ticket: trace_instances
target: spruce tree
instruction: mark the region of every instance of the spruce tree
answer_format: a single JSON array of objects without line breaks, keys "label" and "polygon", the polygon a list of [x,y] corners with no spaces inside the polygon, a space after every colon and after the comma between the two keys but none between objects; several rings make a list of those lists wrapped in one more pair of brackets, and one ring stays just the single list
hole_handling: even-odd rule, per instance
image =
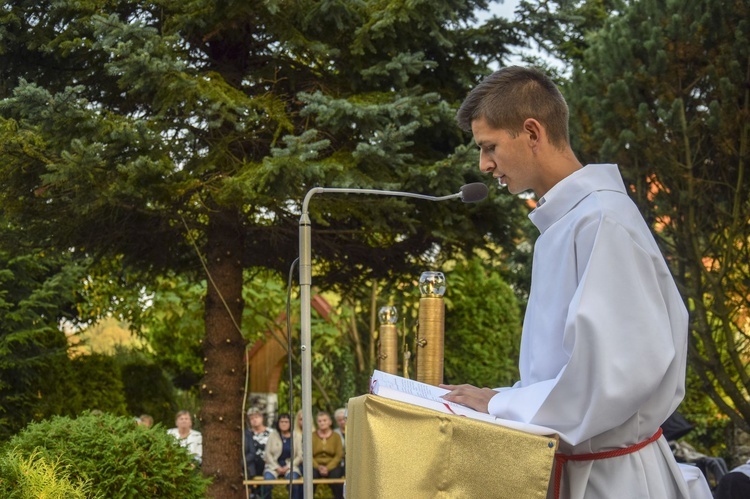
[{"label": "spruce tree", "polygon": [[[224,498],[239,497],[242,389],[244,381],[243,269],[261,267],[285,271],[297,255],[297,228],[302,197],[314,185],[385,188],[445,195],[478,178],[475,155],[453,121],[456,106],[513,36],[499,19],[482,28],[473,26],[474,11],[486,1],[328,0],[167,0],[145,1],[93,0],[4,1],[0,15],[0,179],[3,205],[16,222],[27,227],[29,236],[58,249],[74,248],[81,254],[118,261],[138,275],[153,275],[169,270],[207,280],[201,422],[204,438],[204,473],[213,477],[211,494]],[[433,254],[468,254],[473,247],[510,248],[518,231],[511,222],[520,209],[513,199],[504,196],[476,206],[391,199],[320,197],[310,207],[315,236],[316,283],[323,285],[397,275],[431,264]]]}]

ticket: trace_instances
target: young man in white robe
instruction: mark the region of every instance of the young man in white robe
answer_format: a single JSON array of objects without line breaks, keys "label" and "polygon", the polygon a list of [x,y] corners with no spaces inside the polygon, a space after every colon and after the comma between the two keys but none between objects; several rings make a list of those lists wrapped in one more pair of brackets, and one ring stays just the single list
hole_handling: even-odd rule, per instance
[{"label": "young man in white robe", "polygon": [[501,418],[549,427],[560,433],[561,441],[548,496],[575,499],[687,498],[692,494],[659,428],[683,399],[687,346],[688,314],[668,268],[647,224],[629,197],[616,164],[580,165],[569,144],[567,103],[549,77],[532,68],[508,67],[491,74],[469,93],[457,114],[460,127],[471,131],[480,151],[480,167],[514,195],[532,190],[538,203],[529,216],[541,233],[534,250],[531,290],[523,327],[520,356],[520,381],[511,387],[491,389],[464,385],[442,385],[452,391],[444,398]]}]

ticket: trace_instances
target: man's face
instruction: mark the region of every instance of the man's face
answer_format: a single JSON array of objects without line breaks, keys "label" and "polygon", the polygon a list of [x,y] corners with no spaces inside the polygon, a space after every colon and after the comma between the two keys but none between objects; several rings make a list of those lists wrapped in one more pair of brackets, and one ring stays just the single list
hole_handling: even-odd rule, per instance
[{"label": "man's face", "polygon": [[535,190],[536,184],[535,174],[533,166],[533,158],[525,133],[521,133],[514,137],[506,130],[492,128],[484,119],[480,118],[472,122],[472,131],[474,139],[480,150],[480,170],[485,173],[490,173],[497,179],[501,186],[506,186],[513,195],[529,190]]}]

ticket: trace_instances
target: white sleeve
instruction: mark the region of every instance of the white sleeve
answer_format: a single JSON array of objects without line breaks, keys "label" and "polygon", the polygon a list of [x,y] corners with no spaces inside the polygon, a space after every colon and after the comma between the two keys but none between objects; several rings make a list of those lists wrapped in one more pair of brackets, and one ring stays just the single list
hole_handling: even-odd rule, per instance
[{"label": "white sleeve", "polygon": [[673,307],[665,301],[664,276],[656,259],[661,257],[639,246],[622,226],[605,217],[601,221],[592,244],[589,258],[568,309],[561,345],[569,359],[555,378],[502,390],[490,400],[489,412],[498,417],[550,427],[558,431],[563,439],[574,445],[618,426],[628,420],[648,401],[663,391],[670,403],[675,394],[675,375],[666,376],[676,356],[669,310]]}]

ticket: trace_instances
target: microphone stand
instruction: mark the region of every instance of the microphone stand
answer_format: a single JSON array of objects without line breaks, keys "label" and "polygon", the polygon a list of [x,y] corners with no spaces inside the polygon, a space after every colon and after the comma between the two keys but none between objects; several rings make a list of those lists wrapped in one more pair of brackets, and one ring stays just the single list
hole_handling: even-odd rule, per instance
[{"label": "microphone stand", "polygon": [[312,274],[311,251],[311,225],[308,208],[312,196],[319,193],[360,194],[367,194],[414,198],[433,201],[441,201],[460,198],[466,202],[476,202],[486,198],[488,188],[481,182],[462,186],[460,192],[453,194],[439,197],[406,192],[369,189],[335,188],[314,187],[306,194],[302,206],[302,212],[299,223],[299,276],[300,286],[301,368],[303,429],[303,498],[313,499],[312,434],[312,402],[311,321],[311,288]]}]

